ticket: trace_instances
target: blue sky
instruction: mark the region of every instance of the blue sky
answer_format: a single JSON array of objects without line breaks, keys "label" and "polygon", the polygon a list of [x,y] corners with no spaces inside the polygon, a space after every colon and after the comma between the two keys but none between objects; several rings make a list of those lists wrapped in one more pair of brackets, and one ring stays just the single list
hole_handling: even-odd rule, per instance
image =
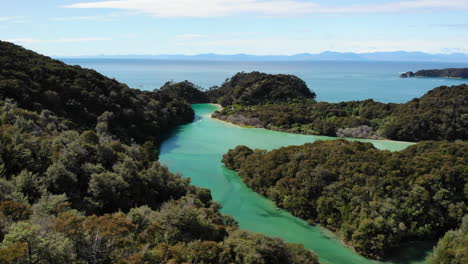
[{"label": "blue sky", "polygon": [[0,0],[0,39],[11,41],[50,56],[64,56],[132,54],[192,54],[209,53],[232,54],[242,53],[255,54],[278,54],[317,53],[325,51],[356,52],[392,51],[400,50],[440,53],[468,52],[468,0],[307,0],[205,0],[201,1],[183,0]]}]

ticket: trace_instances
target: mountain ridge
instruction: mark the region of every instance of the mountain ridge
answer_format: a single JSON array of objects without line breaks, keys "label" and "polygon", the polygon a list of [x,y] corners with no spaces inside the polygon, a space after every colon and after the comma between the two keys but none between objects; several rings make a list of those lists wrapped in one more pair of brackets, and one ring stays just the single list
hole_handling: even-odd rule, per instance
[{"label": "mountain ridge", "polygon": [[254,55],[241,53],[237,54],[220,54],[210,53],[190,55],[176,54],[146,55],[133,54],[123,55],[100,55],[78,56],[52,56],[55,58],[71,58],[82,59],[86,58],[93,59],[144,59],[167,60],[197,60],[220,61],[329,61],[338,61],[342,60],[347,61],[417,61],[440,62],[464,62],[468,63],[468,54],[461,53],[441,54],[433,54],[421,52],[394,51],[390,52],[376,52],[362,53],[344,52],[326,51],[318,54],[306,53],[302,53],[290,55]]}]

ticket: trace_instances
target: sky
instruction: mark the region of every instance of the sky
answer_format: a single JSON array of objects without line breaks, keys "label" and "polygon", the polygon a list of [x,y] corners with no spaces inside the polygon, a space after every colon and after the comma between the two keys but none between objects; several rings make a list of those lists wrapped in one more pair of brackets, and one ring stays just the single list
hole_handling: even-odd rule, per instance
[{"label": "sky", "polygon": [[468,0],[254,0],[41,0],[0,0],[0,40],[9,41],[50,56],[73,56],[157,54],[202,54],[209,53],[226,54],[287,55],[302,53],[318,53],[326,51],[349,52],[408,51],[420,51],[430,53],[468,53]]}]

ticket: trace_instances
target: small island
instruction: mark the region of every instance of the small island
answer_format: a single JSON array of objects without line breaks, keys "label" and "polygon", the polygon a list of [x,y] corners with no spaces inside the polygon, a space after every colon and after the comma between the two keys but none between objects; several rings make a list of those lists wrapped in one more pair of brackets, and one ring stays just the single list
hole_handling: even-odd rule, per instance
[{"label": "small island", "polygon": [[445,69],[440,69],[424,70],[420,70],[414,73],[415,72],[410,71],[400,74],[401,79],[402,78],[415,77],[432,77],[451,78],[455,78],[468,79],[468,68],[449,68]]}]

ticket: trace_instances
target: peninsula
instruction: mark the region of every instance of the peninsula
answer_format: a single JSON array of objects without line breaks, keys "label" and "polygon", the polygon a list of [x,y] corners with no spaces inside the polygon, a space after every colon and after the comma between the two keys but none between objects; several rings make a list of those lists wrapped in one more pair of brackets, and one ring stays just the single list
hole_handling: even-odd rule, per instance
[{"label": "peninsula", "polygon": [[424,70],[420,70],[416,72],[415,73],[410,71],[402,74],[399,76],[403,78],[412,77],[432,77],[451,78],[455,78],[468,79],[468,68],[448,68],[446,69],[440,69]]},{"label": "peninsula", "polygon": [[256,72],[249,73],[238,73],[219,87],[214,87],[206,92],[211,102],[223,105],[223,110],[214,113],[212,117],[237,124],[293,133],[375,139],[387,139],[416,142],[426,140],[468,140],[468,121],[464,117],[468,112],[468,85],[464,84],[450,87],[443,86],[435,88],[421,97],[402,104],[376,102],[371,99],[360,101],[352,101],[336,103],[320,102],[315,101],[315,93],[309,90],[303,81],[293,75],[274,75]]}]

